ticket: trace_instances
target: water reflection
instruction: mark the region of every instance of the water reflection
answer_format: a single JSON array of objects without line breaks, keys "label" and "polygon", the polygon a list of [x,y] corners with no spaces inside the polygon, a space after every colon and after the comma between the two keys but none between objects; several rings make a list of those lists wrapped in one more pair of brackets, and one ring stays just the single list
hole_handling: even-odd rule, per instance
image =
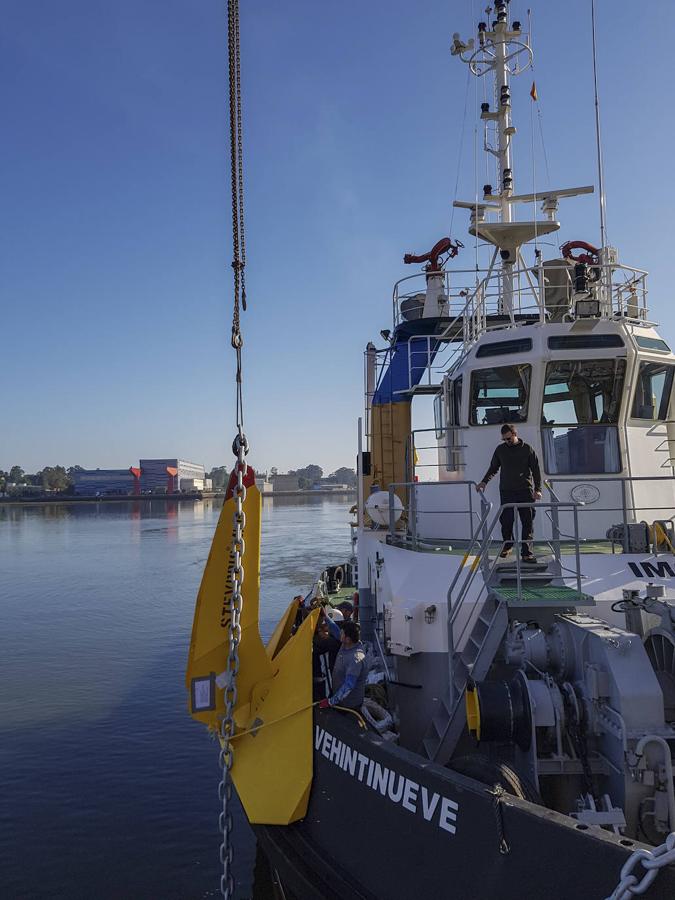
[{"label": "water reflection", "polygon": [[[196,593],[222,503],[216,500],[176,502],[156,500],[66,505],[0,506],[0,599],[3,627],[0,633],[0,792],[0,882],[5,896],[95,897],[99,900],[217,896],[218,881],[217,752],[205,733],[186,714],[184,669]],[[263,501],[261,592],[261,632],[267,638],[292,596],[309,585],[327,562],[346,559],[349,551],[348,501],[312,496]],[[239,876],[249,886],[255,845],[241,817],[237,825]],[[36,821],[57,823],[46,843]]]}]

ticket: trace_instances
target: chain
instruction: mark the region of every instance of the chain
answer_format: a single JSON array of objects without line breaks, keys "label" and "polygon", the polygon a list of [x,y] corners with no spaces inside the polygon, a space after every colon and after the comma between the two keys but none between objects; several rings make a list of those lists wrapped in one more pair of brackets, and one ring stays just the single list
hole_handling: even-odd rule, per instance
[{"label": "chain", "polygon": [[225,604],[229,621],[229,651],[225,670],[216,682],[224,689],[224,714],[220,726],[221,748],[219,760],[222,776],[218,790],[222,808],[219,818],[219,829],[221,833],[220,858],[223,869],[220,881],[221,894],[227,900],[234,898],[235,884],[233,868],[234,850],[232,838],[233,825],[231,772],[234,760],[232,741],[235,733],[234,711],[237,703],[237,677],[239,669],[239,647],[241,636],[242,585],[244,581],[245,527],[246,521],[243,507],[247,492],[244,480],[247,473],[246,455],[250,447],[243,430],[244,420],[242,381],[242,355],[243,339],[240,326],[240,304],[246,311],[243,175],[243,155],[240,70],[239,0],[228,0],[229,125],[230,129],[232,211],[234,295],[231,344],[236,354],[236,418],[237,432],[232,447],[236,460],[236,484],[233,490],[235,505],[231,545],[229,554]]},{"label": "chain", "polygon": [[218,679],[224,688],[225,712],[220,727],[221,743],[220,763],[222,777],[219,787],[219,797],[222,803],[222,811],[219,818],[219,826],[222,836],[220,858],[223,868],[220,885],[222,896],[228,900],[234,896],[233,856],[232,832],[233,822],[231,807],[232,792],[231,771],[233,763],[233,749],[231,740],[235,732],[234,711],[237,700],[237,689],[236,680],[239,669],[239,645],[241,638],[242,587],[244,580],[244,562],[245,547],[244,534],[246,519],[243,507],[247,492],[244,480],[247,470],[245,457],[248,452],[248,443],[241,429],[234,440],[233,449],[237,458],[236,468],[237,480],[233,490],[235,509],[233,520],[233,534],[228,567],[227,606],[229,621],[229,650],[225,674]]},{"label": "chain", "polygon": [[[606,900],[629,900],[634,896],[644,894],[656,878],[660,869],[675,862],[675,832],[671,832],[663,844],[651,850],[645,849],[639,849],[633,852],[622,868],[620,874],[621,879],[616,888]],[[640,879],[632,872],[639,862],[646,871]]]}]

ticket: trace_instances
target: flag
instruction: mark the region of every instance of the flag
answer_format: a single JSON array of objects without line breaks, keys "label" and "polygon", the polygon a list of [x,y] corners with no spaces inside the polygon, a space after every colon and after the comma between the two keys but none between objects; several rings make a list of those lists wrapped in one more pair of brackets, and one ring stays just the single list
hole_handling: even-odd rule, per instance
[{"label": "flag", "polygon": [[533,101],[537,101],[538,100],[538,96],[537,91],[536,84],[533,80],[532,86],[530,91],[530,95]]}]

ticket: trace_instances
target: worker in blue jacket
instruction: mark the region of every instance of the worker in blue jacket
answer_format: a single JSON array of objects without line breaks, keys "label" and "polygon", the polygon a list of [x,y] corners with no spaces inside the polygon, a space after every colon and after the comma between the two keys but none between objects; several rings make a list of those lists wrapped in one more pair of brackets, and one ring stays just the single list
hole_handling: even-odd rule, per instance
[{"label": "worker in blue jacket", "polygon": [[320,707],[339,706],[354,709],[360,709],[364,699],[366,679],[368,670],[365,648],[360,639],[360,625],[350,620],[346,620],[340,628],[331,621],[331,631],[341,632],[341,647],[337,655],[332,675],[333,694],[320,702]]}]

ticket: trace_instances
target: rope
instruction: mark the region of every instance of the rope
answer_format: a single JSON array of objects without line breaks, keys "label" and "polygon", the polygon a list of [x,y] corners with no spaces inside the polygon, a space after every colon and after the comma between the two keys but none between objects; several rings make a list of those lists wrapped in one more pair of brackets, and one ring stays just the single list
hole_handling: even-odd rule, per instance
[{"label": "rope", "polygon": [[[458,155],[456,176],[453,200],[458,200],[458,192],[464,146],[465,130],[467,117],[469,90],[471,71],[467,68],[467,77],[465,89],[464,106],[460,139],[460,146]],[[456,209],[454,205],[451,208],[451,217],[448,235],[452,236],[455,213]]]},{"label": "rope", "polygon": [[[267,722],[263,722],[250,728],[232,735],[227,739],[231,741],[250,734],[256,734],[262,729],[276,724],[298,714],[310,710],[322,701],[316,701],[311,704],[286,714],[276,719]],[[361,728],[367,729],[366,723],[362,715],[356,710],[349,708],[335,705],[330,708],[354,715],[357,719]]]}]

